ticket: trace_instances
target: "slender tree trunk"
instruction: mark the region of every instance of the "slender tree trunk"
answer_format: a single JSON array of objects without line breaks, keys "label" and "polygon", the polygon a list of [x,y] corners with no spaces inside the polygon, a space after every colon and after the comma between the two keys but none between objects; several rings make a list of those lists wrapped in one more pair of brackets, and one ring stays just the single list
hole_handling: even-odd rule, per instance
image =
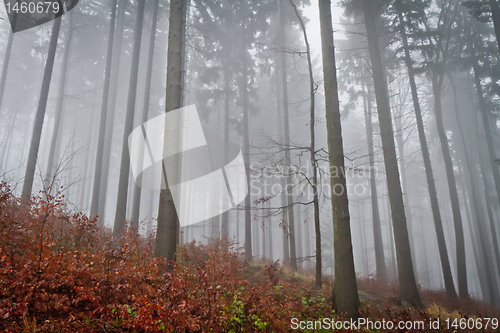
[{"label": "slender tree trunk", "polygon": [[[499,167],[495,161],[496,156],[490,123],[495,123],[490,120],[490,116],[486,102],[484,96],[482,89],[481,82],[478,73],[478,64],[473,55],[473,60],[472,62],[474,74],[474,80],[479,102],[479,110],[480,108],[482,122],[486,140],[488,151],[488,159],[490,163],[492,170],[494,181],[496,191],[499,205],[500,205],[500,176]],[[496,234],[494,237],[496,238]]]},{"label": "slender tree trunk", "polygon": [[[315,85],[314,81],[310,47],[306,30],[305,25],[299,12],[295,4],[290,0],[301,26],[306,46],[306,50],[309,76],[310,119],[310,160],[312,168],[312,177],[313,199],[316,233],[316,276],[315,285],[317,289],[320,289],[322,285],[321,276],[322,265],[321,264],[321,236],[319,214],[318,174],[315,147]],[[295,242],[290,242],[291,252],[291,260],[296,263],[291,266],[297,271],[295,248]],[[292,234],[290,238],[294,238],[293,218],[289,216],[290,228]],[[334,81],[336,82],[336,73],[329,72],[329,75],[335,75]],[[287,190],[290,183],[287,179]],[[337,91],[330,90],[331,94]],[[285,138],[287,135],[285,125]],[[288,123],[288,117],[286,117],[286,123]],[[331,87],[332,89],[336,89],[336,84],[335,88]],[[336,107],[332,105],[331,107]]]},{"label": "slender tree trunk", "polygon": [[407,219],[407,223],[409,239],[410,243],[410,248],[414,265],[414,271],[417,266],[417,260],[415,254],[415,245],[413,236],[412,223],[412,215],[407,181],[406,170],[406,166],[405,151],[404,147],[405,143],[403,137],[403,132],[404,130],[401,117],[403,116],[403,112],[402,112],[396,116],[394,120],[395,125],[397,134],[396,135],[396,139],[398,151],[398,159],[400,167],[401,181],[403,195],[403,199],[405,207],[405,215]]},{"label": "slender tree trunk", "polygon": [[[224,69],[223,73],[224,77],[224,142],[227,143],[229,142],[229,121],[230,99],[230,78],[229,74],[230,74],[228,69]],[[229,211],[222,214],[221,219],[221,235],[223,239],[229,239]],[[228,160],[227,159],[226,150],[224,152],[225,156],[224,157],[224,161]]]},{"label": "slender tree trunk", "polygon": [[[153,6],[152,21],[152,25],[150,34],[148,56],[146,74],[146,78],[142,111],[142,116],[141,123],[145,123],[148,119],[149,115],[149,108],[151,85],[151,81],[153,69],[153,61],[154,57],[155,41],[157,25],[158,11],[159,0],[154,0]],[[135,184],[135,188],[134,193],[132,209],[131,222],[133,230],[137,233],[139,232],[139,220],[141,196],[142,188]]]},{"label": "slender tree trunk", "polygon": [[252,236],[253,234],[252,240],[253,244],[252,248],[253,252],[253,257],[259,259],[259,251],[260,253],[259,244],[259,240],[260,224],[255,218],[255,215],[254,218],[256,221],[252,224]]},{"label": "slender tree trunk", "polygon": [[[273,235],[273,230],[272,217],[269,218],[268,231],[268,246],[267,244],[268,252],[268,258],[272,263],[273,261],[273,240],[274,242]],[[269,199],[265,204],[265,206],[268,210],[269,211],[271,207],[271,204]]]},{"label": "slender tree trunk", "polygon": [[491,236],[492,234],[493,248],[498,273],[500,276],[500,256],[498,240],[495,225],[495,220],[493,215],[492,202],[487,177],[486,168],[483,161],[484,159],[483,153],[481,149],[479,149],[479,156],[478,160],[483,183],[483,189],[484,187],[486,205],[489,223],[490,230]]},{"label": "slender tree trunk", "polygon": [[[401,27],[401,34],[405,56],[405,61],[409,76],[409,81],[411,90],[412,98],[420,144],[424,165],[431,206],[438,246],[441,264],[447,296],[451,299],[456,299],[457,295],[452,276],[441,216],[437,195],[436,187],[431,163],[429,150],[426,137],[415,78],[415,76],[409,48],[403,16],[400,10],[398,14]],[[398,0],[399,5],[402,0]]]},{"label": "slender tree trunk", "polygon": [[[285,155],[286,181],[286,185],[285,190],[286,194],[288,219],[290,248],[290,264],[293,270],[297,270],[296,239],[294,216],[293,200],[292,185],[290,173],[291,158],[290,149],[289,118],[288,99],[287,68],[286,53],[282,51],[280,55],[281,69],[281,79],[283,92],[284,132]],[[284,47],[286,44],[285,26],[284,7],[285,1],[280,1],[280,34]]]},{"label": "slender tree trunk", "polygon": [[[5,52],[4,59],[0,81],[0,116],[1,114],[1,108],[5,91],[5,87],[9,66],[12,48],[14,33],[10,30]],[[9,118],[8,127],[5,128],[5,132],[4,139],[2,143],[4,143],[4,148],[2,151],[2,157],[0,160],[0,166],[4,163],[5,159],[5,155],[7,151],[11,140],[13,129],[12,125],[15,121],[15,112],[11,112]],[[17,18],[17,15],[14,15],[15,19]]]},{"label": "slender tree trunk", "polygon": [[[242,102],[243,120],[243,154],[247,180],[247,184],[250,184],[250,165],[249,158],[250,160],[249,126],[249,114],[248,77],[247,58],[248,56],[246,40],[247,28],[245,22],[243,25],[241,47],[242,65],[241,88],[243,100]],[[245,199],[245,241],[244,245],[245,251],[245,259],[251,261],[253,256],[252,251],[252,238],[251,203],[251,194],[249,193]]]},{"label": "slender tree trunk", "polygon": [[[166,113],[178,109],[182,106],[183,58],[184,56],[182,44],[184,39],[185,29],[185,12],[186,0],[172,0],[170,3],[170,15],[167,66],[166,101]],[[154,252],[155,256],[175,260],[178,241],[178,237],[179,223],[172,195],[166,178],[164,175],[166,188],[161,190],[160,194],[158,218],[157,229],[157,233]]]},{"label": "slender tree trunk", "polygon": [[476,270],[481,291],[483,297],[483,301],[487,303],[491,303],[490,294],[486,280],[486,279],[483,273],[485,271],[484,264],[484,258],[480,255],[479,250],[477,231],[477,228],[473,228],[471,214],[468,203],[465,182],[466,182],[464,174],[463,167],[459,167],[459,172],[457,176],[461,177],[462,190],[461,192],[462,200],[464,204],[465,211],[468,223],[467,224],[469,233],[471,240],[471,245],[473,252]]},{"label": "slender tree trunk", "polygon": [[[493,244],[493,249],[498,272],[500,277],[500,255],[498,238],[495,226],[495,223],[491,206],[492,205],[490,195],[488,182],[483,161],[484,159],[484,154],[482,149],[479,149],[479,154],[478,158],[485,194],[485,198],[490,230]],[[450,80],[452,84],[454,99],[455,115],[463,146],[466,150],[466,142],[459,116],[458,109],[458,102],[456,89],[452,76]],[[475,74],[476,83],[475,83],[480,102],[481,116],[483,117],[487,116],[487,112],[482,112],[486,107],[479,79]],[[480,133],[476,118],[474,117],[476,133],[476,142],[479,147],[481,145],[478,133]],[[490,167],[493,167],[493,176],[495,179],[495,169],[498,176],[498,169],[496,169],[496,165],[493,160],[493,157],[489,149],[489,158],[493,162]],[[490,129],[489,124],[483,122],[483,128],[484,130],[488,148],[489,148],[487,129]],[[489,137],[492,149],[493,149],[491,131],[489,131]],[[475,63],[473,67],[477,67]],[[496,195],[500,194],[498,191]],[[474,71],[476,73],[475,68]]]},{"label": "slender tree trunk", "polygon": [[97,215],[101,217],[101,222],[105,215],[109,173],[109,168],[111,156],[111,148],[114,129],[114,125],[117,95],[118,91],[118,83],[120,76],[120,69],[122,46],[124,22],[126,2],[120,2],[118,5],[118,10],[115,33],[115,44],[113,48],[113,53],[111,77],[110,92],[108,113],[106,121],[105,137],[104,142],[104,148],[100,181],[99,197],[98,202]]},{"label": "slender tree trunk", "polygon": [[309,258],[311,257],[311,237],[310,232],[311,230],[306,208],[307,207],[303,207],[301,208],[300,209],[300,215],[298,215],[302,217],[301,223],[304,223],[304,227],[305,231],[304,235],[305,241],[305,248],[304,255],[307,259],[307,263],[306,268],[308,268],[312,267],[310,264]]},{"label": "slender tree trunk", "polygon": [[[459,117],[458,103],[456,91],[454,84],[452,83],[454,98],[455,117],[456,116],[458,130],[462,145],[462,152],[464,156],[466,170],[464,173],[467,183],[472,204],[471,203],[474,218],[479,237],[479,240],[485,262],[485,270],[488,286],[491,296],[492,303],[495,305],[500,305],[500,298],[493,267],[494,265],[489,248],[489,237],[487,237],[483,212],[479,200],[479,194],[476,187],[477,181],[475,175],[477,171],[472,162],[463,130]],[[498,248],[498,243],[495,232],[492,233],[493,243]]]},{"label": "slender tree trunk", "polygon": [[490,295],[491,303],[496,306],[500,305],[500,298],[494,270],[495,265],[491,257],[490,244],[484,224],[484,219],[481,206],[478,201],[479,194],[476,189],[476,180],[474,176],[476,171],[471,169],[472,167],[468,154],[465,150],[468,148],[464,147],[465,160],[468,171],[465,172],[465,178],[468,178],[468,186],[470,197],[472,204],[471,204],[477,232],[479,236],[478,245],[481,249],[483,261],[485,262],[483,271],[486,276],[486,279]]},{"label": "slender tree trunk", "polygon": [[50,187],[56,180],[51,178],[54,176],[54,167],[55,169],[59,159],[60,143],[61,143],[60,136],[61,126],[64,115],[63,111],[66,83],[69,73],[69,64],[70,60],[73,31],[73,11],[67,14],[68,19],[68,26],[61,69],[60,79],[58,89],[58,93],[55,112],[55,119],[50,148],[45,180]]},{"label": "slender tree trunk", "polygon": [[389,240],[389,249],[391,256],[390,266],[391,270],[391,275],[390,280],[393,281],[397,279],[397,261],[395,249],[394,237],[394,233],[392,220],[390,200],[388,194],[386,198],[383,202],[385,208],[385,212],[387,224],[387,228],[388,232],[387,236]]},{"label": "slender tree trunk", "polygon": [[44,72],[40,94],[38,104],[37,112],[35,118],[27,164],[22,193],[23,199],[28,201],[31,195],[39,149],[40,141],[47,104],[51,79],[57,47],[57,43],[61,24],[61,17],[54,20],[48,52]]},{"label": "slender tree trunk", "polygon": [[367,0],[363,0],[363,7],[368,40],[370,57],[372,66],[373,75],[379,120],[387,179],[388,190],[390,199],[398,266],[399,288],[400,297],[409,301],[417,305],[421,304],[414,273],[407,226],[395,147],[389,99],[389,95],[387,89],[387,84],[384,73],[378,40],[376,19],[380,17],[378,11],[379,1]]},{"label": "slender tree trunk", "polygon": [[[10,30],[4,57],[4,61],[2,67],[2,71],[0,79],[0,108],[1,108],[5,91],[5,87],[9,66],[10,61],[13,42],[14,37],[14,33]],[[14,20],[16,20],[18,15],[14,15],[15,19]],[[15,21],[14,21],[14,25],[15,25]]]},{"label": "slender tree trunk", "polygon": [[380,218],[378,199],[376,181],[374,157],[373,138],[372,112],[371,109],[371,93],[369,91],[363,95],[363,99],[365,112],[365,125],[367,137],[368,150],[370,174],[371,203],[372,213],[374,244],[375,252],[376,272],[377,280],[383,283],[387,283],[387,274],[384,253],[382,236]]},{"label": "slender tree trunk", "polygon": [[464,234],[456,183],[450,150],[444,126],[441,101],[441,95],[442,79],[437,78],[435,73],[432,78],[432,85],[434,97],[434,107],[437,129],[443,155],[449,190],[451,201],[455,232],[457,266],[458,286],[459,294],[460,298],[468,298],[467,272],[466,267],[466,260]]},{"label": "slender tree trunk", "polygon": [[[115,238],[121,238],[125,226],[128,189],[130,170],[130,157],[128,149],[128,138],[133,129],[133,125],[135,106],[137,91],[137,80],[138,76],[143,22],[144,14],[145,0],[138,0],[136,22],[134,30],[134,43],[132,55],[131,68],[126,112],[122,145],[119,182],[118,187],[118,192],[113,233]],[[95,175],[95,178],[99,179],[99,175]],[[105,119],[105,115],[100,119]]]},{"label": "slender tree trunk", "polygon": [[[334,239],[335,283],[333,295],[334,307],[339,313],[346,313],[350,318],[358,316],[359,303],[351,237],[350,218],[348,207],[348,200],[345,176],[343,172],[339,172],[335,175],[330,177],[332,191],[331,196],[332,200]],[[326,113],[328,149],[329,151],[330,170],[345,170],[341,124],[340,110],[339,106],[333,35],[330,0],[319,0],[320,21],[321,33]],[[339,188],[343,191],[338,192]]]},{"label": "slender tree trunk", "polygon": [[93,189],[90,214],[92,217],[97,215],[98,211],[100,187],[101,183],[102,161],[104,153],[104,145],[107,115],[111,76],[113,53],[114,34],[115,30],[116,14],[117,0],[112,0],[111,7],[112,10],[111,15],[110,29],[109,29],[105,71],[104,80],[103,93],[101,103],[101,109],[99,126],[97,150],[95,164],[93,185]]},{"label": "slender tree trunk", "polygon": [[[288,210],[285,208],[283,208],[282,213],[282,221],[280,224],[280,228],[282,231],[283,257],[283,262],[287,265],[290,259],[288,238],[287,215]],[[280,143],[286,144],[283,139],[283,127],[281,124],[284,118],[282,116],[282,108],[283,104],[282,102],[281,87],[277,83],[277,93],[278,131],[278,135]],[[284,190],[282,190],[281,193],[281,207],[286,207],[287,205],[286,194]],[[286,183],[284,177],[280,177],[280,184],[281,190],[286,188]],[[277,82],[281,81],[276,73]]]}]

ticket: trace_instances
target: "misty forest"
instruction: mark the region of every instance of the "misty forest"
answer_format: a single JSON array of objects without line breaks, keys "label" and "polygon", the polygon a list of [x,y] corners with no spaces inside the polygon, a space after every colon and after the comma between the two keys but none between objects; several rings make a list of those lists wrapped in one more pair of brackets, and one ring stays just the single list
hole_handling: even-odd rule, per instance
[{"label": "misty forest", "polygon": [[497,331],[500,311],[500,0],[63,0],[64,15],[15,33],[16,20],[22,20],[22,5],[15,15],[5,1],[0,11],[0,237],[0,328],[7,332],[235,332],[331,332],[341,320],[357,320],[358,326],[342,327],[351,331]]}]

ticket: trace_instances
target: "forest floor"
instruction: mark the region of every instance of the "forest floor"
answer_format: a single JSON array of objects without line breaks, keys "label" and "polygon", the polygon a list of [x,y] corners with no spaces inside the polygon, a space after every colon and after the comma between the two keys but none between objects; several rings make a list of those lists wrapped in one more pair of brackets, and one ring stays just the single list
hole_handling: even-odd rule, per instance
[{"label": "forest floor", "polygon": [[[314,289],[314,275],[310,272],[295,272],[279,264],[262,260],[248,263],[243,260],[242,251],[236,244],[218,241],[205,245],[193,243],[179,247],[177,262],[168,266],[172,269],[166,273],[167,262],[151,256],[155,238],[138,236],[128,230],[121,241],[113,242],[111,232],[80,213],[68,213],[62,199],[50,198],[48,203],[36,198],[30,205],[23,204],[13,195],[5,184],[0,184],[0,330],[7,332],[289,332],[294,330],[306,332],[332,332],[324,323],[350,320],[333,311],[330,299],[333,284],[330,277],[325,277],[322,290]],[[443,291],[421,291],[424,306],[419,309],[398,301],[396,285],[382,285],[371,279],[360,279],[358,283],[361,302],[360,317],[372,321],[373,326],[357,327],[351,331],[373,332],[378,324],[423,322],[424,329],[408,329],[407,332],[431,332],[462,331],[459,325],[484,325],[476,332],[493,331],[491,327],[498,326],[500,311],[477,300],[448,302]],[[487,318],[496,318],[489,321],[489,330],[484,329]],[[439,329],[429,329],[439,320]],[[406,331],[381,329],[376,331]]]}]

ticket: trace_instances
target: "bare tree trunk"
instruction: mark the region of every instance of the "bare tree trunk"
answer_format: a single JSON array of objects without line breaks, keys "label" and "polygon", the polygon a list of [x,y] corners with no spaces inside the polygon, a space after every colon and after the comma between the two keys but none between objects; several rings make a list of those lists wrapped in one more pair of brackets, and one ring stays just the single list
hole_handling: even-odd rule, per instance
[{"label": "bare tree trunk", "polygon": [[[12,48],[14,33],[10,30],[5,52],[4,59],[0,81],[0,116],[1,114],[1,108],[5,91],[5,87],[9,66]],[[0,160],[0,166],[4,163],[5,159],[4,159],[10,143],[12,136],[13,130],[13,125],[15,122],[16,113],[11,111],[9,119],[8,126],[5,131],[4,139],[2,143],[4,143],[4,148],[2,151],[2,157]],[[17,19],[17,15],[14,15],[14,20]]]},{"label": "bare tree trunk", "polygon": [[486,168],[483,161],[484,159],[483,153],[481,149],[479,149],[479,156],[478,160],[485,194],[485,198],[488,217],[490,230],[491,236],[492,234],[493,248],[497,269],[500,276],[500,256],[498,240],[495,225],[495,220],[493,214],[492,203],[487,176]]},{"label": "bare tree trunk", "polygon": [[463,226],[455,178],[450,150],[444,126],[441,101],[441,85],[442,80],[433,75],[432,81],[432,85],[434,97],[434,107],[437,129],[443,155],[449,190],[451,201],[455,232],[456,251],[457,263],[458,289],[460,298],[468,298],[467,274],[466,265],[465,243],[464,238]]},{"label": "bare tree trunk", "polygon": [[387,236],[389,240],[389,249],[391,256],[390,266],[391,270],[391,275],[390,280],[393,281],[397,278],[397,260],[395,250],[394,236],[394,232],[392,220],[391,208],[389,196],[388,195],[385,201],[384,199],[384,203],[387,226],[388,233]]},{"label": "bare tree trunk", "polygon": [[382,236],[380,219],[378,199],[376,181],[374,157],[373,138],[373,131],[371,101],[371,94],[370,91],[363,95],[363,101],[365,105],[365,121],[367,137],[369,161],[370,175],[371,202],[374,240],[376,268],[376,274],[378,282],[387,283],[387,274],[384,253]]},{"label": "bare tree trunk", "polygon": [[[5,89],[6,80],[8,72],[11,55],[13,41],[14,37],[14,34],[11,30],[9,33],[9,37],[7,43],[4,57],[4,61],[2,67],[2,73],[0,79],[0,108],[1,108],[3,100]],[[14,15],[13,25],[15,26],[15,20],[17,20],[17,14]]]},{"label": "bare tree trunk", "polygon": [[[287,209],[283,208],[282,213],[282,220],[281,227],[282,231],[283,257],[283,263],[288,264],[290,257],[289,251],[288,232],[287,216],[286,215],[288,211]],[[283,127],[280,125],[284,118],[282,116],[282,105],[283,107],[282,99],[281,90],[279,86],[277,86],[277,104],[278,120],[278,135],[280,143],[285,144],[283,140]],[[284,190],[282,190],[281,195],[281,207],[286,207],[287,205],[286,194]],[[281,189],[286,189],[286,183],[284,177],[280,177],[280,185]],[[276,74],[277,82],[279,82],[278,74]]]},{"label": "bare tree trunk", "polygon": [[402,112],[395,117],[394,121],[396,129],[396,139],[398,151],[398,157],[400,168],[401,182],[403,195],[403,199],[405,207],[405,215],[407,219],[407,223],[410,246],[410,248],[414,265],[414,271],[417,266],[416,262],[417,260],[415,254],[415,245],[413,237],[412,222],[412,214],[411,210],[410,199],[407,182],[406,169],[405,149],[404,147],[405,143],[403,137],[403,132],[404,130],[401,117],[403,116],[403,112]]},{"label": "bare tree trunk", "polygon": [[[283,95],[284,133],[285,155],[286,179],[286,185],[285,190],[286,194],[288,219],[290,248],[290,264],[293,270],[297,271],[296,238],[294,218],[293,195],[291,192],[292,185],[290,173],[291,158],[290,149],[289,119],[288,98],[287,71],[287,64],[285,51],[280,53],[281,71],[281,78]],[[280,1],[280,34],[284,47],[286,43],[284,9],[284,2]]]},{"label": "bare tree trunk", "polygon": [[108,184],[109,168],[111,156],[111,147],[114,128],[115,113],[118,88],[118,83],[120,76],[120,67],[122,47],[124,22],[126,2],[120,2],[118,5],[118,12],[115,33],[115,44],[113,48],[113,55],[111,77],[109,104],[105,133],[104,146],[104,150],[102,162],[102,167],[100,181],[100,186],[98,204],[97,215],[104,219],[106,204]]},{"label": "bare tree trunk", "polygon": [[[230,99],[230,93],[229,95],[230,87],[230,83],[229,70],[225,68],[223,72],[224,78],[224,142],[227,143],[229,142],[229,121]],[[229,235],[229,211],[222,214],[221,219],[221,235],[223,239],[228,239]],[[227,153],[224,149],[224,161],[228,160],[227,159]]]},{"label": "bare tree trunk", "polygon": [[472,220],[470,211],[467,199],[467,195],[465,187],[465,178],[463,168],[459,166],[459,172],[457,176],[461,176],[462,189],[461,193],[467,219],[468,223],[468,229],[471,240],[471,245],[473,252],[476,270],[481,291],[483,297],[483,301],[487,303],[491,303],[490,294],[486,280],[486,279],[483,273],[485,271],[484,264],[484,258],[480,255],[479,251],[479,247],[477,237],[477,230],[475,231],[472,225]]},{"label": "bare tree trunk", "polygon": [[[248,54],[246,46],[246,39],[247,27],[244,20],[241,45],[242,67],[242,73],[240,86],[241,86],[243,101],[242,100],[243,122],[243,154],[247,180],[247,184],[250,184],[250,165],[249,161],[250,157],[249,128],[249,114],[248,77],[247,58]],[[252,238],[251,203],[251,194],[249,193],[245,199],[245,240],[244,244],[245,252],[245,259],[251,261],[253,256],[252,251]]]},{"label": "bare tree trunk", "polygon": [[[335,280],[333,296],[334,307],[338,313],[346,313],[350,318],[358,316],[359,303],[351,237],[350,218],[348,207],[348,200],[345,176],[343,172],[338,172],[335,176],[330,175],[331,191],[334,240]],[[327,131],[327,137],[329,153],[330,170],[336,170],[341,171],[345,169],[341,124],[340,110],[339,106],[333,35],[330,0],[319,0],[319,4],[322,50],[325,96]],[[339,187],[343,192],[337,193]],[[310,68],[310,76],[313,70]]]},{"label": "bare tree trunk", "polygon": [[[183,75],[182,71],[184,54],[182,44],[184,39],[185,29],[185,12],[186,0],[172,0],[170,3],[170,16],[167,66],[166,113],[178,109],[182,106],[182,95]],[[169,260],[175,260],[178,241],[178,237],[179,223],[172,195],[165,175],[164,180],[166,185],[166,189],[162,189],[160,193],[158,219],[154,253],[155,256],[165,258]]]},{"label": "bare tree trunk", "polygon": [[[131,68],[128,93],[127,106],[122,144],[120,171],[116,209],[113,232],[115,238],[120,238],[125,227],[128,187],[130,172],[130,157],[128,149],[128,138],[133,129],[133,125],[135,106],[137,91],[137,81],[138,75],[143,24],[145,0],[138,0],[136,22],[134,30],[134,43],[132,55]],[[105,116],[100,119],[106,119]],[[95,178],[99,178],[96,174]]]},{"label": "bare tree trunk", "polygon": [[478,194],[475,186],[476,180],[474,176],[476,171],[471,169],[472,166],[465,146],[464,151],[467,171],[464,172],[464,173],[468,187],[473,215],[473,219],[475,222],[477,232],[479,236],[478,245],[480,247],[484,264],[482,272],[485,274],[490,296],[491,304],[496,306],[500,305],[500,298],[494,270],[494,264],[491,257],[490,244],[486,232],[484,224],[484,219],[481,207],[478,201]]},{"label": "bare tree trunk", "polygon": [[384,73],[378,40],[376,19],[380,17],[378,10],[379,6],[379,1],[367,0],[363,0],[363,7],[373,74],[382,143],[384,155],[384,159],[387,177],[387,182],[392,215],[397,256],[399,284],[399,293],[401,298],[409,301],[417,305],[421,304],[420,298],[415,280],[410,247],[402,192],[394,141],[391,114],[387,84]]},{"label": "bare tree trunk", "polygon": [[[268,233],[268,257],[270,261],[273,261],[273,232],[272,217],[269,218]],[[265,203],[265,207],[269,210],[271,206],[270,205],[270,200],[269,200]]]},{"label": "bare tree trunk", "polygon": [[64,115],[63,111],[66,83],[69,73],[69,66],[71,51],[71,47],[73,32],[73,12],[67,13],[68,19],[68,26],[64,49],[61,71],[58,89],[58,93],[55,112],[55,118],[54,125],[49,153],[48,161],[45,179],[48,185],[53,185],[56,179],[52,179],[54,171],[59,159],[60,145],[61,142],[60,137],[61,125]]},{"label": "bare tree trunk", "polygon": [[[474,76],[474,80],[479,102],[479,107],[481,114],[482,122],[486,140],[488,151],[488,159],[490,163],[494,180],[495,187],[499,205],[500,203],[500,175],[499,168],[495,161],[496,157],[495,149],[494,147],[490,123],[494,123],[494,121],[491,121],[487,106],[482,89],[481,82],[478,73],[478,67],[477,63],[474,58],[472,62],[473,66]],[[498,251],[498,243],[496,233],[493,235],[494,239],[495,245]]]},{"label": "bare tree trunk", "polygon": [[29,200],[31,195],[39,149],[40,141],[47,104],[51,79],[57,47],[57,43],[61,24],[61,17],[54,20],[48,52],[44,72],[40,94],[38,104],[37,112],[35,118],[27,164],[23,187],[22,192],[23,200]]},{"label": "bare tree trunk", "polygon": [[[159,0],[154,0],[153,6],[152,21],[152,25],[150,34],[148,56],[146,74],[146,78],[142,111],[142,116],[141,123],[145,123],[148,119],[149,115],[149,108],[151,85],[151,81],[153,69],[153,61],[154,57],[155,41],[157,26],[158,10]],[[135,185],[134,195],[132,207],[131,222],[133,230],[137,233],[139,232],[139,218],[142,187]]]},{"label": "bare tree trunk", "polygon": [[[457,294],[455,288],[451,271],[447,248],[443,228],[437,195],[436,187],[425,132],[415,79],[414,71],[409,49],[404,21],[402,12],[398,10],[398,14],[401,27],[401,33],[405,57],[405,61],[409,76],[409,81],[410,85],[420,144],[423,160],[430,200],[437,240],[441,264],[447,296],[451,299],[457,299]],[[402,0],[398,0],[399,5]]]},{"label": "bare tree trunk", "polygon": [[[476,187],[477,181],[475,175],[477,171],[472,162],[467,144],[461,123],[457,113],[459,113],[457,96],[455,87],[452,81],[454,99],[455,116],[456,116],[458,130],[462,145],[462,152],[464,156],[466,170],[464,173],[465,178],[468,179],[467,185],[472,202],[471,206],[475,222],[479,237],[479,242],[482,250],[485,263],[485,272],[491,297],[492,304],[496,305],[500,305],[500,297],[493,268],[494,264],[491,255],[489,247],[489,239],[484,223],[485,223],[482,208],[478,200],[479,194]],[[498,242],[493,228],[493,235],[492,233],[493,242],[498,249]],[[498,250],[494,253],[498,255]]]},{"label": "bare tree trunk", "polygon": [[[311,55],[309,42],[304,22],[295,4],[290,0],[290,2],[300,23],[306,45],[306,49],[309,77],[310,118],[310,160],[312,168],[312,177],[313,199],[316,233],[316,274],[315,285],[317,289],[320,289],[322,285],[321,276],[322,265],[321,264],[321,236],[319,214],[318,174],[315,147],[315,84],[313,74]],[[292,263],[292,268],[297,269],[295,249],[295,241],[290,241],[291,253],[291,260],[296,262]],[[291,236],[291,238],[294,238],[293,218],[289,217]],[[329,72],[330,75],[335,75],[334,79],[336,83],[336,73]],[[287,191],[289,183],[291,182],[287,181]],[[333,89],[330,93],[336,93]],[[285,125],[285,137],[287,135]],[[288,116],[285,121],[288,122]],[[323,27],[324,29],[328,27]]]},{"label": "bare tree trunk", "polygon": [[305,250],[304,255],[307,259],[307,263],[306,268],[308,269],[312,267],[310,263],[309,259],[311,256],[311,227],[307,214],[307,208],[303,206],[300,210],[300,215],[302,218],[301,223],[304,223],[305,232],[304,236],[305,240]]},{"label": "bare tree trunk", "polygon": [[111,4],[111,16],[110,27],[108,37],[107,53],[106,58],[107,56],[104,79],[103,93],[101,103],[101,109],[99,127],[98,141],[95,164],[91,208],[90,215],[93,217],[97,215],[98,211],[100,188],[101,185],[102,161],[104,153],[104,146],[106,126],[107,115],[109,95],[110,90],[111,74],[113,54],[113,49],[117,4],[117,0],[113,0]]}]

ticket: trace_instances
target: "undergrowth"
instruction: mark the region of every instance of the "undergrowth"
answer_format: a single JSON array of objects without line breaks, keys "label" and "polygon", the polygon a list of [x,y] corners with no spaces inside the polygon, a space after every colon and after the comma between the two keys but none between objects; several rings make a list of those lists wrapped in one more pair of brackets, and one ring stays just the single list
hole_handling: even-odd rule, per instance
[{"label": "undergrowth", "polygon": [[[324,318],[343,319],[331,309],[330,294],[333,287],[326,278],[324,290],[314,290],[314,279],[311,274],[294,272],[276,262],[245,262],[237,245],[229,242],[215,241],[207,245],[192,243],[179,247],[177,263],[170,263],[171,270],[166,272],[167,261],[152,256],[153,235],[139,236],[127,229],[121,241],[114,241],[109,230],[98,227],[96,220],[79,213],[69,213],[61,197],[35,198],[29,203],[24,203],[14,196],[6,184],[0,184],[0,330],[7,332],[290,332],[292,317],[307,322]],[[443,316],[470,317],[498,315],[495,310],[475,301],[449,305],[441,292],[423,293],[428,308],[419,310],[398,304],[389,288],[378,285],[370,279],[359,282],[363,294],[369,296],[362,301],[361,316],[376,319],[426,319]]]}]

